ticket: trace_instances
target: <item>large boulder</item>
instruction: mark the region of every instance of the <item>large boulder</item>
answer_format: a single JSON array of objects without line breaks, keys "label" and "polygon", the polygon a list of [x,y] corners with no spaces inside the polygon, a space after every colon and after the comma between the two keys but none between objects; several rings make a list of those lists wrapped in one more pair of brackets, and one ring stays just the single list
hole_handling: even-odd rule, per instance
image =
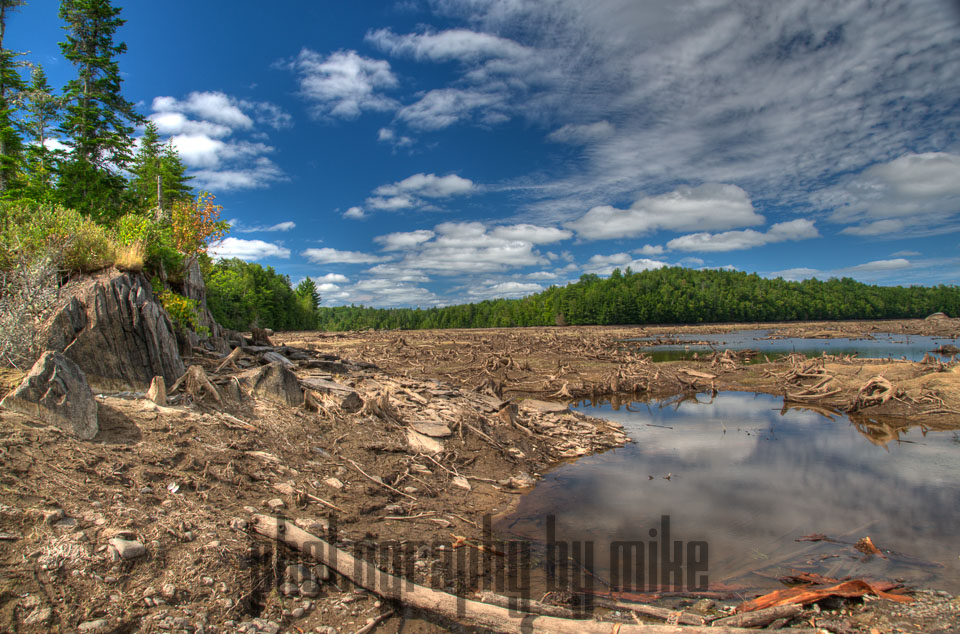
[{"label": "large boulder", "polygon": [[62,352],[83,370],[91,387],[100,391],[146,390],[154,376],[162,376],[170,385],[186,371],[178,349],[174,328],[165,310],[154,299],[150,283],[140,274],[112,271],[65,286],[66,297],[60,309],[46,326],[46,348]]},{"label": "large boulder", "polygon": [[83,440],[90,440],[98,433],[98,406],[82,370],[71,360],[59,352],[48,351],[36,362],[19,387],[0,401],[0,407],[41,420],[71,433]]},{"label": "large boulder", "polygon": [[304,404],[304,393],[294,372],[280,362],[274,362],[243,373],[239,377],[240,384],[253,395],[262,399],[294,407],[298,407]]}]

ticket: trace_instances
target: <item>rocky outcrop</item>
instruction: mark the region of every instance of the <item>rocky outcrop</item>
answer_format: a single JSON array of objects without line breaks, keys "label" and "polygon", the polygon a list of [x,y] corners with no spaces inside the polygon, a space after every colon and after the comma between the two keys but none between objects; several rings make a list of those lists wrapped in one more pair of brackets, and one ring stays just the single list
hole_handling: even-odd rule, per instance
[{"label": "rocky outcrop", "polygon": [[173,326],[167,314],[155,300],[149,283],[142,275],[112,271],[66,286],[67,300],[48,324],[46,332],[46,349],[62,352],[83,370],[91,387],[100,391],[146,390],[154,376],[162,376],[169,385],[184,373],[185,368],[179,352]]},{"label": "rocky outcrop", "polygon": [[82,370],[72,361],[59,352],[47,351],[37,361],[19,387],[0,401],[0,407],[35,418],[64,430],[84,440],[92,439],[99,431],[98,406]]},{"label": "rocky outcrop", "polygon": [[[197,259],[190,259],[185,267],[183,283],[183,296],[198,302],[199,326],[208,329],[210,340],[225,346],[225,341],[221,344],[224,334],[223,330],[213,317],[207,305],[206,297],[207,293],[205,284],[199,264]],[[229,352],[229,348],[221,351]]]}]

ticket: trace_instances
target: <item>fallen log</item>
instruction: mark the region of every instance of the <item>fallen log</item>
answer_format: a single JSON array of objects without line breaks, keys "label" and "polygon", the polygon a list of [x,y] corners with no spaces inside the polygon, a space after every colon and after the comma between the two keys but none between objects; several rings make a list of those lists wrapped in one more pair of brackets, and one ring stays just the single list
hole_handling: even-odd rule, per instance
[{"label": "fallen log", "polygon": [[[740,628],[695,626],[691,627],[610,623],[591,620],[574,620],[548,616],[512,613],[509,609],[460,597],[425,587],[382,571],[366,561],[361,560],[317,537],[282,519],[263,515],[253,515],[251,524],[253,531],[270,539],[281,541],[289,546],[314,558],[361,587],[386,599],[401,602],[412,607],[434,613],[457,622],[465,622],[509,634],[558,633],[608,634],[612,631],[622,634],[748,634],[750,630]],[[796,634],[813,634],[816,630],[807,628],[792,630]]]},{"label": "fallen log", "polygon": [[797,604],[789,604],[781,606],[772,607],[718,619],[711,624],[713,627],[726,626],[746,628],[757,627],[763,627],[776,620],[783,618],[787,619],[792,618],[801,613],[803,609],[801,605]]}]

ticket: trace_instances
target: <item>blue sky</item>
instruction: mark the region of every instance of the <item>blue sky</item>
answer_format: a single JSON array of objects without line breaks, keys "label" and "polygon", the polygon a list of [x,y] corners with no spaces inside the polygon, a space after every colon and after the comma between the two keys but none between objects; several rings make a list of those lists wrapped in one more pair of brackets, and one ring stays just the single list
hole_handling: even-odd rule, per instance
[{"label": "blue sky", "polygon": [[[884,284],[956,284],[960,277],[960,10],[952,0],[797,2],[668,2],[616,0],[409,0],[373,2],[165,2],[127,2],[119,37],[129,48],[120,59],[125,95],[176,144],[200,188],[215,192],[234,231],[214,252],[268,264],[297,282],[308,275],[319,284],[324,305],[429,306],[527,294],[615,267],[726,267],[789,279],[842,276]],[[73,68],[60,56],[61,27],[53,0],[35,0],[9,18],[6,45],[43,64],[55,87],[72,78]]]}]

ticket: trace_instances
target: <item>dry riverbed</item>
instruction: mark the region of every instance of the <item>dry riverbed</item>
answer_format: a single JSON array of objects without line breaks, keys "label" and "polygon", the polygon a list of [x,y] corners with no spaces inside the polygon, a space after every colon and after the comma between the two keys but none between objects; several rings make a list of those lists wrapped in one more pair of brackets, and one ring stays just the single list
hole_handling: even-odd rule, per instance
[{"label": "dry riverbed", "polygon": [[[656,364],[626,339],[649,336],[723,332],[729,325],[694,327],[559,328],[342,333],[284,332],[273,337],[274,349],[249,346],[230,363],[202,350],[186,363],[201,366],[214,389],[181,389],[165,404],[152,403],[141,392],[100,395],[101,432],[87,443],[21,416],[0,411],[0,631],[116,632],[359,631],[376,618],[375,632],[444,631],[456,623],[382,600],[294,550],[276,546],[250,529],[253,514],[275,514],[350,551],[365,546],[373,562],[429,586],[473,597],[487,572],[480,566],[444,576],[443,569],[454,553],[480,550],[485,516],[504,512],[555,463],[627,443],[620,426],[569,411],[562,405],[577,398],[634,398],[715,390],[773,392],[799,408],[849,411],[865,433],[881,441],[907,426],[960,430],[960,364],[932,360],[920,363],[829,357],[746,364],[744,355],[717,353],[697,361]],[[957,598],[929,591],[910,604],[831,600],[792,619],[791,626],[822,627],[830,631],[953,631],[960,617]],[[790,335],[848,336],[876,332],[960,335],[960,320],[935,320],[764,325]],[[269,393],[248,390],[241,378],[272,358],[277,353],[290,364],[307,396],[302,407],[281,404]],[[411,557],[394,563],[380,545],[388,541],[410,545]],[[629,610],[607,618],[633,624]],[[660,604],[677,609],[683,599],[672,598]],[[14,385],[17,377],[4,373],[4,388]],[[727,600],[710,609],[714,612],[739,601]]]}]

